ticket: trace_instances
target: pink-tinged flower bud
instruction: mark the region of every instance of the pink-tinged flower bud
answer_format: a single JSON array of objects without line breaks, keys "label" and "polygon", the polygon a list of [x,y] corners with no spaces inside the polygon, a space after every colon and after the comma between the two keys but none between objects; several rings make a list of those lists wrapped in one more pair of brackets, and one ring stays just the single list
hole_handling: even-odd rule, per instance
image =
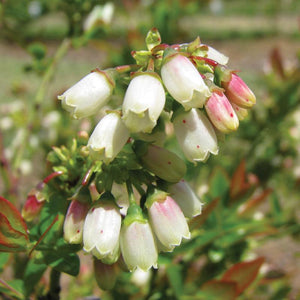
[{"label": "pink-tinged flower bud", "polygon": [[38,196],[34,194],[29,194],[24,205],[22,209],[22,217],[28,222],[32,221],[36,216],[38,216],[45,202],[43,201],[46,199],[39,200]]},{"label": "pink-tinged flower bud", "polygon": [[186,171],[186,166],[183,160],[179,158],[176,154],[164,148],[159,147],[154,145],[149,145],[146,153],[140,158],[144,166],[153,173],[162,179],[173,183],[178,182],[185,175]]},{"label": "pink-tinged flower bud", "polygon": [[182,238],[190,239],[190,235],[189,228],[183,213],[178,205],[167,193],[160,191],[156,191],[146,199],[146,206],[148,210],[150,224],[153,229],[156,236],[162,245],[168,248],[172,248],[172,246],[177,246],[181,244]]},{"label": "pink-tinged flower bud", "polygon": [[64,234],[64,238],[68,243],[73,244],[78,244],[82,243],[83,229],[84,221],[88,211],[89,207],[88,203],[84,203],[77,200],[72,200],[69,206],[65,219],[63,228]]},{"label": "pink-tinged flower bud", "polygon": [[84,223],[83,234],[83,248],[85,252],[90,252],[99,259],[111,258],[112,257],[116,259],[110,259],[110,264],[119,257],[117,257],[119,245],[119,239],[121,224],[121,216],[118,208],[112,201],[102,200],[98,200],[89,211],[87,215]]},{"label": "pink-tinged flower bud", "polygon": [[200,74],[196,68],[193,64],[188,58],[184,56],[179,54],[175,54],[167,58],[161,69],[161,74],[163,82],[168,91],[174,99],[183,105],[186,110],[193,108],[202,108],[206,100],[211,94],[209,89],[204,82]]},{"label": "pink-tinged flower bud", "polygon": [[201,214],[203,204],[189,185],[183,180],[182,180],[177,183],[169,186],[168,191],[168,192],[173,199],[174,199],[181,209],[186,218],[190,218],[194,217],[200,214]]},{"label": "pink-tinged flower bud", "polygon": [[90,116],[98,112],[109,100],[113,90],[115,84],[113,79],[104,71],[97,70],[89,74],[84,77],[78,82],[57,98],[62,101],[62,107],[66,110],[71,113],[72,117],[78,119]]},{"label": "pink-tinged flower bud", "polygon": [[117,155],[121,150],[126,143],[129,137],[129,132],[128,130],[122,121],[120,115],[117,113],[109,113],[102,118],[95,128],[89,139],[88,144],[89,149],[91,154],[95,159],[102,160],[106,163],[111,162]]},{"label": "pink-tinged flower bud", "polygon": [[222,86],[224,87],[226,96],[230,101],[243,108],[251,108],[256,102],[256,98],[252,91],[249,88],[241,78],[237,75],[233,73],[232,72],[230,82],[222,82]]},{"label": "pink-tinged flower bud", "polygon": [[150,133],[156,124],[165,104],[165,92],[158,76],[153,73],[142,73],[132,79],[126,91],[122,107],[124,123],[131,132],[143,132]]},{"label": "pink-tinged flower bud", "polygon": [[110,265],[103,263],[99,260],[98,259],[94,259],[93,266],[94,264],[94,272],[97,283],[100,288],[104,290],[111,290],[115,285],[117,277],[119,273],[119,269],[117,263],[112,264]]},{"label": "pink-tinged flower bud", "polygon": [[231,103],[234,110],[239,120],[241,120],[241,121],[245,119],[248,115],[248,110],[244,108],[240,107],[234,103]]},{"label": "pink-tinged flower bud", "polygon": [[150,225],[146,219],[142,217],[138,218],[135,218],[129,215],[127,215],[122,226],[120,237],[120,245],[123,258],[129,270],[132,271],[139,268],[145,271],[149,270],[152,266],[157,269],[157,262],[158,254],[154,236],[151,229]]},{"label": "pink-tinged flower bud", "polygon": [[205,161],[209,157],[210,153],[217,155],[218,151],[217,138],[214,130],[212,125],[203,112],[196,109],[191,109],[190,111],[181,113],[176,116],[174,120],[174,127],[176,136],[179,143],[187,159],[192,162]]},{"label": "pink-tinged flower bud", "polygon": [[228,133],[237,129],[239,125],[239,121],[237,116],[231,104],[223,92],[219,91],[214,91],[211,96],[206,103],[205,106],[206,111],[211,121],[216,128],[220,131],[224,133]]}]

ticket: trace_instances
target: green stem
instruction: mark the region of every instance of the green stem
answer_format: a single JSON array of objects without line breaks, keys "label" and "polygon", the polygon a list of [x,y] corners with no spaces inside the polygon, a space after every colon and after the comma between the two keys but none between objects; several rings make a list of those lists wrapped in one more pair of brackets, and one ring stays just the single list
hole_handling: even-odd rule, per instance
[{"label": "green stem", "polygon": [[57,65],[59,62],[67,52],[71,45],[71,41],[68,39],[64,39],[54,55],[52,62],[46,71],[43,77],[39,87],[37,91],[35,99],[30,112],[29,113],[27,128],[25,134],[18,150],[15,156],[13,164],[13,168],[16,169],[19,167],[21,161],[28,143],[27,142],[30,136],[32,128],[40,124],[35,124],[36,120],[41,120],[42,118],[37,116],[42,110],[42,104],[44,103],[44,99],[48,88],[48,86],[54,75]]},{"label": "green stem", "polygon": [[131,64],[133,65],[125,65],[119,66],[114,68],[114,70],[118,72],[118,74],[121,74],[131,72],[137,71],[140,67],[140,66],[136,64]]},{"label": "green stem", "polygon": [[60,277],[61,273],[58,271],[54,269],[51,270],[50,279],[50,290],[49,290],[47,299],[50,300],[59,300],[60,298],[59,294],[60,294],[61,289],[60,284]]},{"label": "green stem", "polygon": [[[4,185],[4,187],[6,190],[8,195],[12,197],[18,196],[17,195],[17,180],[11,170],[10,164],[6,157],[4,149],[4,146],[3,135],[0,131],[0,169]],[[10,200],[12,200],[11,197]]]},{"label": "green stem", "polygon": [[126,181],[126,186],[128,194],[129,201],[130,205],[136,205],[136,203],[133,191],[132,185],[130,181]]}]

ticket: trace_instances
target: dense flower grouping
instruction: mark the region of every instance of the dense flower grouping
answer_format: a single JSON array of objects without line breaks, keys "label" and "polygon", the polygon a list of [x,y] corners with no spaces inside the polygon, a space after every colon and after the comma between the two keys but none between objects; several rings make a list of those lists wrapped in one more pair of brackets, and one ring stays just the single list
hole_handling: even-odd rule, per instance
[{"label": "dense flower grouping", "polygon": [[[182,239],[189,239],[190,235],[187,219],[200,214],[202,203],[183,178],[186,171],[185,159],[195,164],[207,160],[210,154],[218,154],[218,135],[235,131],[256,101],[254,94],[237,74],[226,66],[228,58],[213,48],[201,43],[199,38],[188,44],[162,45],[157,29],[152,29],[148,34],[146,40],[148,50],[132,52],[136,65],[121,66],[105,70],[96,69],[82,79],[59,97],[63,106],[76,120],[99,113],[101,109],[106,111],[90,136],[87,145],[92,160],[103,162],[102,172],[122,154],[129,143],[142,171],[148,174],[145,180],[128,176],[123,180],[115,174],[110,185],[97,190],[99,197],[94,201],[81,202],[75,198],[71,202],[65,219],[64,232],[65,239],[70,243],[82,243],[84,251],[92,253],[101,263],[111,265],[119,261],[120,253],[129,270],[139,268],[145,270],[157,266],[158,251],[171,251],[181,243]],[[167,126],[173,130],[182,153],[182,158],[164,147]],[[121,105],[113,107],[110,100],[120,81],[125,82],[127,86]],[[120,205],[112,187],[122,189],[126,183],[128,193],[121,194],[126,205]],[[141,196],[135,196],[137,191]]]}]

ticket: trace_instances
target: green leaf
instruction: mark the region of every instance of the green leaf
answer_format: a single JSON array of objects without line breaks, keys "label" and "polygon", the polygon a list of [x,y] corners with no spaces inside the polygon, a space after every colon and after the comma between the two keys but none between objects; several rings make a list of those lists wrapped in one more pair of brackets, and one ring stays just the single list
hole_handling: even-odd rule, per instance
[{"label": "green leaf", "polygon": [[232,281],[227,281],[213,280],[207,282],[203,285],[201,287],[201,293],[203,293],[204,294],[202,298],[198,298],[198,299],[207,300],[207,299],[212,300],[220,300],[218,299],[227,300],[232,300],[236,299],[237,289],[237,283]]},{"label": "green leaf", "polygon": [[280,204],[279,199],[275,192],[273,192],[269,199],[270,200],[271,210],[273,215],[277,221],[281,221],[283,219],[283,215],[282,208]]},{"label": "green leaf", "polygon": [[14,229],[11,225],[9,221],[6,217],[6,216],[1,213],[0,214],[0,251],[9,252],[24,251],[27,247],[28,242],[28,238],[27,234],[23,234],[23,233]]},{"label": "green leaf", "polygon": [[222,169],[218,168],[216,168],[213,173],[210,179],[210,187],[209,192],[210,190],[210,195],[214,198],[221,197],[223,200],[225,198],[229,190],[229,180],[227,174]]},{"label": "green leaf", "polygon": [[8,253],[0,253],[0,273],[2,272],[10,257],[10,254]]},{"label": "green leaf", "polygon": [[180,297],[183,293],[183,284],[182,271],[182,267],[179,265],[169,265],[166,270],[169,281],[175,296],[176,296],[177,299],[180,299]]},{"label": "green leaf", "polygon": [[79,273],[80,261],[78,256],[74,253],[70,253],[66,254],[59,251],[55,252],[44,252],[44,259],[47,265],[48,265],[60,272],[66,273],[73,276],[77,276]]},{"label": "green leaf", "polygon": [[44,243],[48,243],[56,244],[57,240],[62,236],[62,230],[64,219],[65,214],[69,203],[62,195],[56,193],[50,196],[49,202],[45,203],[45,204],[41,212],[41,218],[39,231],[41,235],[47,230],[53,221],[56,216],[58,216],[58,220],[51,228],[47,233],[43,241]]},{"label": "green leaf", "polygon": [[147,34],[146,39],[146,43],[148,50],[150,50],[161,43],[161,37],[159,32],[156,28],[152,28]]},{"label": "green leaf", "polygon": [[11,202],[4,198],[0,196],[0,212],[5,216],[8,221],[10,225],[14,230],[18,231],[24,235],[27,236],[27,227],[25,222],[20,213],[17,209]]},{"label": "green leaf", "polygon": [[34,258],[30,259],[26,267],[24,275],[24,279],[25,295],[28,296],[30,295],[34,288],[40,280],[47,268],[47,265],[41,262],[40,259]]},{"label": "green leaf", "polygon": [[18,299],[22,300],[25,299],[23,291],[24,285],[22,280],[18,279],[12,280],[7,282],[1,279],[0,280],[0,293],[4,293],[4,295],[8,295],[9,296],[14,297],[14,299]]}]

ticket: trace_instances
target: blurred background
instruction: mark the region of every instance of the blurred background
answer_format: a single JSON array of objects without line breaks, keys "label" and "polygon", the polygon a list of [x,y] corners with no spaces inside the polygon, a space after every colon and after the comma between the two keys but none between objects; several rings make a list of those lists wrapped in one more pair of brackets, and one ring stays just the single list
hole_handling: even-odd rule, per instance
[{"label": "blurred background", "polygon": [[21,208],[30,189],[46,175],[46,155],[53,145],[58,146],[69,143],[79,130],[91,131],[97,119],[78,121],[70,120],[69,115],[61,109],[57,96],[96,67],[105,68],[134,62],[129,52],[145,48],[144,38],[149,29],[157,27],[164,43],[170,44],[188,42],[199,36],[202,42],[215,48],[230,58],[229,68],[236,70],[257,96],[257,104],[237,132],[227,136],[221,147],[220,155],[210,158],[200,169],[190,165],[188,177],[193,178],[193,184],[201,195],[209,189],[208,182],[213,170],[221,169],[231,176],[244,158],[248,174],[252,174],[260,192],[271,189],[276,191],[276,196],[264,197],[253,206],[258,213],[253,218],[262,218],[276,213],[280,215],[278,234],[272,238],[257,242],[256,252],[267,257],[270,276],[281,280],[272,288],[263,286],[252,294],[250,299],[295,299],[299,295],[300,269],[299,227],[300,139],[300,1],[296,0],[176,0],[135,0],[111,1],[89,0],[2,0],[0,6],[0,147],[1,166],[0,193]]}]

